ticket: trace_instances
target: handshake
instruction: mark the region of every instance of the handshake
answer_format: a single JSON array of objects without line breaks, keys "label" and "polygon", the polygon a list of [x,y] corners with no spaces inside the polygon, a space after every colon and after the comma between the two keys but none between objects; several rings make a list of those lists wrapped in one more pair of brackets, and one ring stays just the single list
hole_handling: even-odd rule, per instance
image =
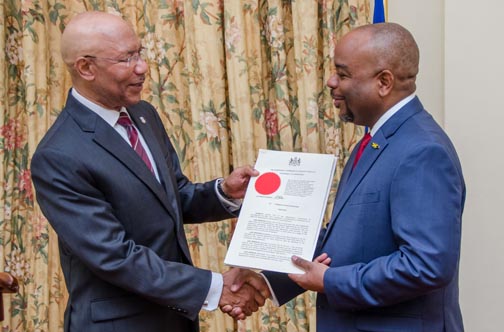
[{"label": "handshake", "polygon": [[270,298],[271,294],[268,285],[262,276],[254,271],[238,268],[233,268],[223,274],[223,288],[221,297],[219,301],[219,307],[222,312],[226,313],[237,320],[242,320],[249,316],[263,306],[267,298]]},{"label": "handshake", "polygon": [[[235,268],[232,269],[223,274],[223,289],[219,304],[221,311],[228,314],[235,319],[242,320],[249,316],[259,308],[264,305],[266,299],[271,297],[271,292],[265,279],[261,275],[250,270]],[[292,256],[292,263],[304,270],[305,274],[288,274],[289,278],[304,289],[324,293],[324,274],[329,267],[332,259],[326,253],[322,253],[311,262],[296,256]]]}]

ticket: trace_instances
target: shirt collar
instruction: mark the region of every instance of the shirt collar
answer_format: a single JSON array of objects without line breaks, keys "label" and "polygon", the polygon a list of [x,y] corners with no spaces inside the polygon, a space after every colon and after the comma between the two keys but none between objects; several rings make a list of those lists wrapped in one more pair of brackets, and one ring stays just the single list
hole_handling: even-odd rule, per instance
[{"label": "shirt collar", "polygon": [[374,136],[379,129],[380,129],[382,125],[403,107],[415,97],[415,93],[414,93],[403,99],[397,103],[383,114],[371,129],[370,134],[371,132],[371,136]]},{"label": "shirt collar", "polygon": [[[117,110],[113,110],[107,109],[91,101],[85,97],[80,94],[75,88],[72,88],[71,91],[72,96],[85,106],[98,115],[106,122],[113,127],[115,126],[119,117],[119,113]],[[127,112],[125,107],[122,107],[120,111],[124,111]]]}]

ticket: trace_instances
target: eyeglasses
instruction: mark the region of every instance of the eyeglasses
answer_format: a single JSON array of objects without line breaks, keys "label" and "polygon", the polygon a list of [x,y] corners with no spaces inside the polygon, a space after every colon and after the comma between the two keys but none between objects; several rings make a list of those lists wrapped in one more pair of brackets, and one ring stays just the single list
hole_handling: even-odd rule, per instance
[{"label": "eyeglasses", "polygon": [[125,63],[127,67],[130,67],[130,65],[134,66],[139,62],[137,61],[144,60],[145,58],[145,49],[143,46],[140,50],[133,53],[129,56],[126,58],[121,59],[117,59],[105,57],[99,57],[91,55],[85,55],[82,57],[86,58],[95,59],[99,59],[113,62],[118,63]]}]

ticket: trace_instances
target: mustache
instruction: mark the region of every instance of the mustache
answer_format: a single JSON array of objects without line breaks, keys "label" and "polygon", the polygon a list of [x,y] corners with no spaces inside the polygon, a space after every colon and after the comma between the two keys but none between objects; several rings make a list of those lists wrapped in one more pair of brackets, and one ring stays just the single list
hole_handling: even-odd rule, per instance
[{"label": "mustache", "polygon": [[338,94],[337,95],[336,89],[331,89],[330,92],[331,97],[334,99],[339,99],[343,98],[343,96]]},{"label": "mustache", "polygon": [[145,75],[140,75],[142,76],[138,76],[137,79],[138,79],[135,84],[144,83],[146,78]]}]

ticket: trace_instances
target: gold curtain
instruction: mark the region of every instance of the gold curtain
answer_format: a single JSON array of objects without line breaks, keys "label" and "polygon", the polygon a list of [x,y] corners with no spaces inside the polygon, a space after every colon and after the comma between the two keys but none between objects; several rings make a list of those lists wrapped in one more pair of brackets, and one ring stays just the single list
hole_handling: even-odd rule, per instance
[{"label": "gold curtain", "polygon": [[[81,11],[97,10],[115,13],[132,22],[147,49],[147,59],[150,69],[143,96],[157,108],[181,160],[184,172],[194,181],[204,181],[227,174],[232,167],[254,163],[258,148],[335,154],[340,158],[332,196],[345,161],[362,132],[354,126],[340,123],[325,84],[332,70],[332,52],[339,37],[349,29],[369,22],[369,0],[157,0],[0,0],[0,48],[6,51],[0,59],[0,107],[3,115],[0,119],[0,142],[2,187],[0,205],[0,269],[12,273],[20,282],[20,293],[4,296],[5,314],[2,331],[61,331],[67,294],[59,265],[57,237],[38,208],[30,177],[29,163],[36,146],[63,106],[71,82],[59,55],[60,34],[71,17]],[[278,309],[269,302],[256,314],[238,324],[218,311],[200,313],[201,332],[244,331],[315,331],[315,293],[307,292]],[[223,261],[236,220],[185,227],[195,265],[217,271],[226,271]]]}]

